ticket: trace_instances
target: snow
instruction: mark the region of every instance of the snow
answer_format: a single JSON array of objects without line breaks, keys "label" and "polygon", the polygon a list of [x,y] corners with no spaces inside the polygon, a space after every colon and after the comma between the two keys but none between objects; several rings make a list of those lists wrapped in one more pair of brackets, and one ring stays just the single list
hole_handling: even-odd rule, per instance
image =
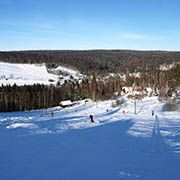
[{"label": "snow", "polygon": [[28,128],[33,129],[38,127],[38,126],[32,123],[14,123],[6,127],[9,129],[20,128]]},{"label": "snow", "polygon": [[[63,109],[59,107],[35,111],[25,112],[0,113],[0,135],[1,139],[0,158],[0,176],[2,180],[11,179],[21,179],[26,180],[37,179],[50,180],[48,179],[58,180],[60,179],[67,180],[71,179],[86,180],[96,179],[111,180],[125,179],[130,180],[157,180],[161,179],[166,180],[178,180],[180,176],[180,112],[163,112],[162,108],[164,104],[155,97],[148,97],[137,102],[137,115],[134,114],[134,101],[129,100],[124,96],[126,102],[119,107],[111,107],[112,100],[95,102],[89,101],[80,101],[74,106]],[[95,123],[91,123],[89,117],[91,113],[94,117]],[[152,109],[156,114],[152,116]],[[55,115],[52,117],[51,112]]]},{"label": "snow", "polygon": [[60,71],[68,73],[69,75],[76,76],[81,73],[78,72],[80,71],[73,70],[73,69],[62,66],[58,66],[58,67],[53,70],[56,71]]},{"label": "snow", "polygon": [[0,85],[12,85],[16,83],[16,85],[25,85],[40,84],[44,84],[49,85],[47,84],[52,84],[52,82],[49,82],[49,80],[53,80],[54,81],[53,83],[56,83],[57,81],[58,76],[48,73],[46,68],[45,64],[16,64],[0,62]]},{"label": "snow", "polygon": [[62,66],[58,66],[58,67],[50,69],[50,73],[51,72],[55,74],[58,74],[59,76],[59,83],[62,84],[66,81],[71,81],[78,80],[79,82],[83,81],[81,80],[86,76],[82,74],[77,70],[72,69],[68,67],[69,68]]},{"label": "snow", "polygon": [[69,106],[73,104],[71,100],[64,100],[66,101],[62,101],[60,102],[61,106]]},{"label": "snow", "polygon": [[[81,81],[85,76],[79,73],[79,71],[73,70],[73,69],[62,66],[58,66],[57,68],[48,69],[48,72],[45,64],[24,64],[8,63],[0,62],[0,86],[5,85],[11,85],[11,86],[15,84],[19,86],[25,85],[42,84],[46,85],[55,84],[59,83],[62,84],[66,81],[72,81],[77,80]],[[60,71],[66,74],[62,75],[55,75]]]}]

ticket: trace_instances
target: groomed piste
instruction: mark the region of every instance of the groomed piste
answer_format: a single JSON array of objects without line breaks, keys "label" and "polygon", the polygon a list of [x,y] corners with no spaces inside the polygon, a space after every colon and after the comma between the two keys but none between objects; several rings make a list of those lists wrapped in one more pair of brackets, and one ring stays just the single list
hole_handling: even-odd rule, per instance
[{"label": "groomed piste", "polygon": [[[176,180],[180,175],[179,166],[180,168],[180,112],[163,112],[162,108],[164,104],[155,97],[145,98],[141,101],[137,101],[137,114],[134,114],[134,102],[125,97],[125,102],[122,106],[113,108],[110,101],[102,101],[96,102],[88,101],[79,101],[75,106],[64,108],[57,107],[53,108],[27,112],[0,113],[0,135],[1,139],[0,158],[0,175],[1,179],[21,179],[25,180],[40,179],[47,180],[51,179],[56,180],[62,179],[67,180],[71,179],[86,180],[98,179],[109,180],[123,179],[134,180],[140,179],[157,180],[161,179],[165,180]],[[92,114],[95,122],[93,124],[88,117]],[[152,111],[154,111],[154,115],[152,117]]]}]

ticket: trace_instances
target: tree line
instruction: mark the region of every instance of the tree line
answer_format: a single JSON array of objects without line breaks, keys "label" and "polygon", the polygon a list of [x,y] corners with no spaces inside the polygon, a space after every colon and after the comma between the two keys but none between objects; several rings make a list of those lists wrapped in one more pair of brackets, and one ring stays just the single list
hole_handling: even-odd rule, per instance
[{"label": "tree line", "polygon": [[0,111],[2,112],[21,111],[46,108],[57,106],[59,105],[60,101],[65,100],[73,100],[71,101],[81,100],[86,98],[90,98],[94,100],[101,99],[106,99],[112,96],[115,90],[117,90],[115,87],[114,83],[105,83],[99,82],[97,83],[96,79],[91,80],[87,79],[84,79],[80,84],[78,81],[70,82],[66,82],[62,85],[53,86],[55,85],[53,85],[49,86],[37,84],[33,85],[29,85],[19,86],[15,85],[11,86],[1,86],[0,89]]},{"label": "tree line", "polygon": [[159,66],[163,64],[168,64],[180,62],[180,52],[156,51],[141,51],[119,50],[85,50],[81,51],[65,50],[51,50],[53,51],[45,50],[40,51],[18,51],[4,52],[0,52],[0,61],[6,62],[17,63],[46,63],[48,67],[52,67],[60,65],[63,65],[68,67],[72,67],[78,69],[81,73],[88,74],[96,73],[101,74],[112,72],[130,73],[135,72],[149,72],[153,70],[158,70]]},{"label": "tree line", "polygon": [[55,85],[48,86],[44,85],[36,84],[32,86],[28,85],[22,86],[12,85],[14,86],[0,86],[0,111],[6,112],[9,111],[20,111],[36,109],[47,108],[51,107],[58,106],[60,101],[65,100],[70,100],[74,101],[83,99],[90,98],[95,101],[100,99],[103,100],[112,98],[121,94],[122,88],[124,86],[133,86],[133,84],[137,85],[137,86],[159,88],[166,86],[170,87],[174,89],[180,85],[180,65],[178,65],[171,70],[165,71],[154,71],[147,73],[142,73],[139,77],[133,76],[126,76],[126,79],[121,78],[119,75],[106,77],[102,78],[94,74],[91,77],[83,79],[82,82],[77,81],[67,81],[62,85]]}]

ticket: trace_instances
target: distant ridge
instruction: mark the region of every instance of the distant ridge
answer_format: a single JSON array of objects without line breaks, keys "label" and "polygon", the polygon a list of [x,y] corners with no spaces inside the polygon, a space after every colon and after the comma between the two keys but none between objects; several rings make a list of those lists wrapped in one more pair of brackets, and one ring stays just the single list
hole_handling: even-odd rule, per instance
[{"label": "distant ridge", "polygon": [[45,63],[49,66],[63,65],[73,67],[84,73],[95,72],[99,73],[114,72],[137,72],[157,70],[161,64],[165,64],[180,63],[180,51],[163,51],[157,50],[153,51],[137,50],[120,50],[116,49],[114,50],[98,49],[93,50],[34,50],[12,51],[0,51],[0,61],[6,62],[17,63]]}]

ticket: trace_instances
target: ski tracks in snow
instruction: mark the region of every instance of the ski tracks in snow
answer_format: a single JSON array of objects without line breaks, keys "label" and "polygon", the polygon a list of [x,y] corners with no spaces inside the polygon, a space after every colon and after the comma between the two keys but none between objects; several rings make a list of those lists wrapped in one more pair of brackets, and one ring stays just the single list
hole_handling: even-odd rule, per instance
[{"label": "ski tracks in snow", "polygon": [[[173,148],[175,153],[180,153],[180,125],[179,112],[168,114],[170,113],[164,113],[161,111],[162,107],[162,103],[158,102],[158,100],[154,98],[150,99],[144,99],[137,103],[137,115],[132,114],[134,111],[133,102],[127,102],[125,107],[119,107],[111,108],[111,101],[100,102],[96,103],[91,101],[87,103],[83,102],[83,101],[76,105],[75,106],[63,109],[58,107],[45,110],[33,111],[28,112],[2,113],[0,115],[0,125],[5,127],[10,130],[14,129],[18,129],[22,128],[27,130],[30,134],[57,133],[63,133],[70,130],[77,129],[81,129],[90,128],[103,125],[108,123],[112,123],[118,121],[122,121],[131,119],[133,121],[133,125],[130,127],[126,133],[134,137],[139,137],[146,138],[158,147],[162,142]],[[94,117],[95,123],[91,123],[89,117],[91,113]],[[151,113],[153,111],[156,113],[153,117]],[[123,112],[124,108],[126,110],[125,115]],[[156,151],[163,151],[165,150],[160,150],[156,149]]]}]

